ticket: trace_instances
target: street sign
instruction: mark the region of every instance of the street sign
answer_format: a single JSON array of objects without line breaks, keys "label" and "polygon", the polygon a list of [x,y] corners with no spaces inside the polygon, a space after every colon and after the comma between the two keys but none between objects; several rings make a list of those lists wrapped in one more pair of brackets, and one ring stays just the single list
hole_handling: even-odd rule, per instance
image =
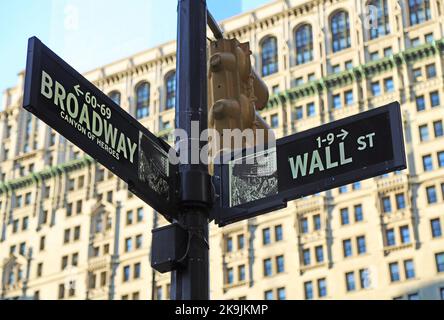
[{"label": "street sign", "polygon": [[155,136],[90,82],[65,62],[35,37],[29,39],[23,107],[32,113],[95,159],[127,183],[129,190],[171,221],[177,213],[175,192],[176,188],[177,167],[170,164],[168,156],[171,149],[169,145]]},{"label": "street sign", "polygon": [[232,154],[231,161],[215,166],[214,182],[218,196],[218,204],[214,206],[210,216],[221,226],[249,218],[285,207],[289,201],[396,170],[406,169],[406,165],[401,116],[399,103],[395,102],[388,105],[280,139],[276,142],[276,147],[258,153],[248,152],[248,150]]}]

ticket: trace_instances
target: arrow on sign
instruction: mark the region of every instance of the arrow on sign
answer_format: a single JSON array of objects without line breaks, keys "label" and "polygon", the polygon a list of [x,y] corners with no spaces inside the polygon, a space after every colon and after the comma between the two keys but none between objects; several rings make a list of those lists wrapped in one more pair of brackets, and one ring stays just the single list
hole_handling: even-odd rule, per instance
[{"label": "arrow on sign", "polygon": [[80,90],[80,85],[76,85],[75,87],[74,85],[74,88],[76,92],[76,93],[79,97],[81,93],[81,95],[85,94]]},{"label": "arrow on sign", "polygon": [[342,129],[341,130],[341,134],[338,134],[337,136],[338,138],[342,138],[342,141],[344,141],[348,135],[349,134],[346,130]]}]

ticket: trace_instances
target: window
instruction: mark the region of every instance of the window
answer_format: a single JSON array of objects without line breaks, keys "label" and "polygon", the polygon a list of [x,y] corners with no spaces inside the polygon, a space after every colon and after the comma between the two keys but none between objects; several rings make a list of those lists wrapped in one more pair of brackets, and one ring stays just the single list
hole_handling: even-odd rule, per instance
[{"label": "window", "polygon": [[125,266],[123,270],[123,282],[128,282],[130,278],[130,266]]},{"label": "window", "polygon": [[271,259],[266,259],[263,261],[264,271],[264,276],[266,276],[267,277],[272,275],[272,263]]},{"label": "window", "polygon": [[443,300],[444,300],[444,288],[440,288],[440,299]]},{"label": "window", "polygon": [[144,218],[144,212],[142,207],[141,207],[137,209],[137,222],[142,222]]},{"label": "window", "polygon": [[428,125],[421,125],[420,127],[419,125],[419,130],[420,138],[421,142],[430,140],[429,139],[429,134]]},{"label": "window", "polygon": [[21,243],[19,247],[19,251],[20,255],[25,256],[26,250],[26,243]]},{"label": "window", "polygon": [[80,226],[76,226],[78,227],[75,227],[74,232],[74,241],[79,240],[80,238]]},{"label": "window", "polygon": [[432,171],[433,169],[433,165],[432,156],[430,155],[425,155],[427,156],[423,156],[423,164],[424,170],[425,172]]},{"label": "window", "polygon": [[243,234],[239,235],[238,235],[237,239],[238,249],[241,250],[245,247],[245,238]]},{"label": "window", "polygon": [[344,225],[348,225],[349,223],[349,215],[348,208],[344,208],[340,210],[341,216],[341,224]]},{"label": "window", "polygon": [[386,93],[390,93],[394,92],[394,85],[393,78],[389,77],[391,78],[388,78],[384,79],[384,89]]},{"label": "window", "polygon": [[405,195],[402,193],[396,195],[396,200],[397,208],[398,210],[405,209],[406,206],[405,201]]},{"label": "window", "polygon": [[39,263],[37,266],[37,272],[36,274],[37,278],[41,277],[43,273],[43,263]]},{"label": "window", "polygon": [[439,272],[444,272],[444,252],[440,253],[437,253],[435,256],[436,264],[438,273]]},{"label": "window", "polygon": [[148,82],[144,82],[139,85],[138,86],[136,90],[136,119],[140,119],[148,116],[149,115],[150,95],[150,86]]},{"label": "window", "polygon": [[65,295],[65,288],[64,284],[59,284],[58,293],[58,299],[63,299]]},{"label": "window", "polygon": [[390,276],[391,282],[395,282],[400,281],[399,266],[397,262],[393,263],[390,263],[389,266]]},{"label": "window", "polygon": [[432,107],[436,107],[440,105],[440,97],[438,92],[437,91],[433,91],[435,92],[430,93],[430,99],[431,105]]},{"label": "window", "polygon": [[62,271],[66,269],[68,265],[68,256],[63,256],[62,258],[61,265],[61,269]]},{"label": "window", "polygon": [[234,273],[233,268],[228,268],[227,271],[227,280],[226,278],[227,284],[233,284],[234,282]]},{"label": "window", "polygon": [[438,238],[442,236],[442,232],[440,220],[438,217],[437,219],[435,219],[431,220],[431,224],[432,236],[434,238]]},{"label": "window", "polygon": [[413,77],[414,82],[418,82],[418,81],[422,80],[422,73],[421,68],[417,68],[412,71]]},{"label": "window", "polygon": [[431,64],[426,66],[426,70],[427,78],[430,79],[435,78],[437,74],[436,72],[436,68],[435,64]]},{"label": "window", "polygon": [[343,249],[344,257],[348,257],[352,256],[352,244],[350,239],[346,239],[348,240],[343,240]]},{"label": "window", "polygon": [[345,106],[346,105],[348,106],[353,104],[354,100],[353,95],[353,91],[351,90],[349,90],[344,93]]},{"label": "window", "polygon": [[404,263],[405,275],[406,279],[411,279],[415,278],[415,273],[413,260],[405,260]]},{"label": "window", "polygon": [[321,229],[321,218],[319,214],[313,216],[313,220],[314,230],[317,231]]},{"label": "window", "polygon": [[283,273],[285,269],[284,264],[284,256],[280,256],[276,257],[276,267],[277,267],[276,269],[277,273]]},{"label": "window", "polygon": [[370,27],[369,33],[370,39],[375,39],[381,36],[382,36],[386,35],[390,33],[389,22],[389,15],[388,11],[387,0],[373,0],[368,3],[369,5],[374,6],[377,8],[377,21],[371,21],[373,22],[373,24],[376,22],[377,27],[376,28]]},{"label": "window", "polygon": [[273,292],[272,290],[269,290],[265,291],[264,295],[264,299],[267,300],[273,300]]},{"label": "window", "polygon": [[444,136],[444,132],[443,125],[442,121],[437,121],[433,123],[434,129],[434,133],[436,138]]},{"label": "window", "polygon": [[348,191],[348,189],[347,185],[345,185],[338,188],[340,194],[347,193]]},{"label": "window", "polygon": [[349,70],[353,69],[353,63],[350,59],[350,61],[346,61],[345,64],[345,69],[348,70]]},{"label": "window", "polygon": [[301,231],[304,235],[305,234],[309,232],[308,223],[308,219],[306,218],[302,218],[301,221]]},{"label": "window", "polygon": [[394,246],[396,243],[394,229],[390,229],[386,231],[386,236],[387,246]]},{"label": "window", "polygon": [[134,279],[138,279],[140,278],[141,270],[141,265],[140,263],[136,263],[134,266]]},{"label": "window", "polygon": [[281,241],[283,240],[283,236],[282,225],[278,225],[276,226],[275,227],[275,241]]},{"label": "window", "polygon": [[276,73],[278,70],[278,60],[277,39],[274,37],[268,37],[262,42],[261,49],[262,72],[262,76],[267,76]]},{"label": "window", "polygon": [[319,297],[326,297],[327,295],[327,288],[326,279],[323,278],[318,280],[318,289]]},{"label": "window", "polygon": [[437,203],[437,195],[435,186],[429,186],[431,187],[427,187],[426,189],[428,204],[432,204]]},{"label": "window", "polygon": [[276,85],[272,87],[272,94],[274,95],[278,95],[280,91],[280,89],[279,85]]},{"label": "window", "polygon": [[311,259],[310,250],[308,249],[304,249],[303,252],[303,262],[304,266],[307,266],[311,264]]},{"label": "window", "polygon": [[370,283],[371,285],[370,278],[370,274],[368,269],[363,269],[359,271],[360,283],[360,285],[362,289],[366,289],[370,288]]},{"label": "window", "polygon": [[310,24],[305,24],[296,29],[295,33],[296,51],[296,64],[303,64],[313,60],[313,43],[312,28]]},{"label": "window", "polygon": [[410,238],[410,234],[409,227],[407,226],[402,226],[400,229],[401,239],[401,243],[406,244],[410,243],[411,242]]},{"label": "window", "polygon": [[310,73],[309,75],[308,73],[308,82],[312,82],[316,80],[316,75],[314,73]]},{"label": "window", "polygon": [[133,211],[127,211],[126,216],[126,225],[130,225],[133,224]]},{"label": "window", "polygon": [[431,19],[430,0],[409,0],[408,3],[409,7],[409,11],[410,25],[414,25],[422,23],[430,19]]},{"label": "window", "polygon": [[174,71],[167,76],[165,81],[166,91],[166,108],[167,110],[175,108],[176,88],[176,75]]},{"label": "window", "polygon": [[426,34],[425,37],[425,42],[429,44],[433,43],[434,39],[433,33],[428,33],[430,34]]},{"label": "window", "polygon": [[17,219],[13,221],[13,228],[12,233],[17,233],[19,228],[19,219]]},{"label": "window", "polygon": [[348,292],[350,292],[356,290],[355,280],[354,273],[355,272],[348,272],[350,273],[346,273],[346,288]]},{"label": "window", "polygon": [[366,241],[365,236],[361,236],[357,237],[358,250],[358,254],[362,254],[366,253]]},{"label": "window", "polygon": [[69,242],[70,240],[70,229],[66,229],[64,232],[64,242],[65,244]]},{"label": "window", "polygon": [[245,265],[242,265],[238,267],[238,280],[240,281],[244,281],[245,279]]},{"label": "window", "polygon": [[377,51],[373,51],[375,52],[371,52],[370,55],[370,60],[373,61],[379,60],[379,52]]},{"label": "window", "polygon": [[417,111],[421,111],[425,110],[425,101],[424,96],[418,96],[420,97],[416,97],[416,105]]},{"label": "window", "polygon": [[130,252],[132,249],[132,238],[129,238],[125,239],[125,252]]},{"label": "window", "polygon": [[373,97],[374,96],[380,96],[381,94],[381,90],[379,81],[371,83],[371,88]]},{"label": "window", "polygon": [[72,266],[78,266],[78,253],[76,253],[72,255]]},{"label": "window", "polygon": [[330,26],[332,38],[332,51],[337,52],[350,47],[351,45],[350,32],[349,17],[347,12],[343,11],[335,12],[331,18]]},{"label": "window", "polygon": [[41,251],[45,250],[45,243],[46,239],[45,236],[42,236],[40,239],[39,250]]},{"label": "window", "polygon": [[333,96],[333,107],[334,109],[338,109],[342,107],[341,102],[341,98],[339,94],[337,94]]},{"label": "window", "polygon": [[340,66],[339,64],[337,65],[332,66],[332,72],[333,74],[338,73],[342,70],[340,70]]},{"label": "window", "polygon": [[233,242],[232,237],[227,237],[226,242],[226,252],[232,252],[233,250]]},{"label": "window", "polygon": [[303,108],[299,106],[300,107],[296,107],[295,110],[295,119],[298,120],[302,119],[303,117]]},{"label": "window", "polygon": [[359,222],[363,221],[363,214],[362,205],[356,205],[355,204],[354,209],[355,222]]},{"label": "window", "polygon": [[[81,214],[82,208],[82,200],[78,200],[76,203],[76,213],[77,215]],[[110,200],[109,202],[111,202]]]},{"label": "window", "polygon": [[31,193],[26,193],[25,196],[25,204],[26,206],[31,204]]},{"label": "window", "polygon": [[264,228],[262,232],[263,234],[263,245],[266,245],[271,243],[271,239],[270,230],[269,228],[265,228],[265,230]]},{"label": "window", "polygon": [[304,78],[300,77],[293,80],[293,87],[295,87],[299,86],[303,84],[303,79]]},{"label": "window", "polygon": [[141,235],[137,235],[135,239],[136,239],[135,243],[136,243],[135,245],[136,249],[140,249],[142,247],[143,241],[143,236]]},{"label": "window", "polygon": [[113,92],[110,92],[108,96],[109,96],[112,101],[118,105],[120,105],[121,101],[121,96],[120,92],[116,91],[111,91]]},{"label": "window", "polygon": [[323,248],[322,246],[317,246],[315,249],[316,256],[316,260],[318,263],[322,263],[324,261]]},{"label": "window", "polygon": [[309,281],[304,283],[304,287],[305,299],[308,300],[312,300],[313,298],[313,286],[311,281]]},{"label": "window", "polygon": [[286,293],[285,288],[278,288],[277,290],[278,300],[285,300],[286,298]]},{"label": "window", "polygon": [[310,103],[308,104],[307,105],[307,116],[310,117],[315,116],[316,112],[315,108],[315,104],[314,103]]},{"label": "window", "polygon": [[275,114],[271,116],[270,120],[271,124],[271,128],[275,129],[279,127],[279,119],[278,114]]},{"label": "window", "polygon": [[408,300],[419,300],[419,294],[417,293],[411,293],[413,294],[408,294]]},{"label": "window", "polygon": [[444,167],[444,151],[439,152],[437,154],[438,160],[438,164],[440,168]]}]

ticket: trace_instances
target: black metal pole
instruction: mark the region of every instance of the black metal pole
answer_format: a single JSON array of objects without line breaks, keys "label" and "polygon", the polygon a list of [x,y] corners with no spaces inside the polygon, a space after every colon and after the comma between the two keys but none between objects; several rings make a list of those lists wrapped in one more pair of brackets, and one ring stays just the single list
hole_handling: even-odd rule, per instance
[{"label": "black metal pole", "polygon": [[[186,155],[186,161],[179,164],[180,183],[181,211],[177,221],[189,232],[189,245],[183,268],[173,271],[171,278],[171,298],[177,300],[209,300],[209,275],[208,214],[211,201],[210,182],[208,166],[200,161],[200,151],[206,143],[199,140],[200,133],[207,128],[207,88],[206,43],[207,9],[205,0],[178,0],[177,60],[176,77],[177,88],[176,103],[176,127],[184,130],[187,134],[187,139],[176,141],[181,156]],[[198,159],[197,163],[191,161]],[[193,129],[193,125],[199,128]]]}]

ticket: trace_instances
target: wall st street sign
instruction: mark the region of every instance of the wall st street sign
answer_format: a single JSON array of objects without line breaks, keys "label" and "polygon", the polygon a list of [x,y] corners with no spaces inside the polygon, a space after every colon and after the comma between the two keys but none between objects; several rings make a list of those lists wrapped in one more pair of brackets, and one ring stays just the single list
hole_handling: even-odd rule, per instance
[{"label": "wall st street sign", "polygon": [[219,225],[225,225],[285,207],[288,201],[306,196],[347,184],[397,170],[405,169],[406,165],[400,107],[399,103],[394,103],[277,140],[275,148],[258,153],[248,154],[248,149],[233,155],[229,164],[217,165],[215,182],[219,197],[219,204],[212,209],[212,216]]},{"label": "wall st street sign", "polygon": [[95,159],[127,183],[130,190],[156,210],[171,220],[177,212],[175,197],[177,168],[171,165],[168,159],[168,155],[171,149],[168,144],[156,137],[96,87],[44,45],[38,38],[34,37],[29,39],[25,84],[24,100],[23,107],[32,113]]}]

